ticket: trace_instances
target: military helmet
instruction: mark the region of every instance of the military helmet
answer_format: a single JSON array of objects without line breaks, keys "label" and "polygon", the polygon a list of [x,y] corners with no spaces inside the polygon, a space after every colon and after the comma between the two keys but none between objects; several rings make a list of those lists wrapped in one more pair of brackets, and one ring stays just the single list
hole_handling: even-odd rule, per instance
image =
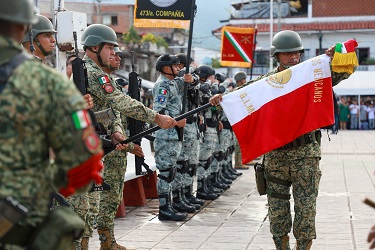
[{"label": "military helmet", "polygon": [[[46,17],[42,15],[36,14],[37,20],[38,20],[37,23],[33,24],[31,29],[32,35],[32,39],[34,40],[38,34],[45,33],[49,33],[56,34],[57,32],[58,31],[54,30],[53,26],[50,20]],[[28,33],[26,33],[22,42],[26,42],[30,40],[29,39]]]},{"label": "military helmet", "polygon": [[299,51],[304,54],[304,49],[301,38],[298,33],[295,32],[290,30],[279,31],[273,38],[272,43],[270,54],[273,58],[275,55],[275,53],[282,52],[294,52]]},{"label": "military helmet", "polygon": [[225,81],[226,77],[225,78],[224,74],[220,73],[216,73],[215,76],[215,78],[220,82],[218,83],[223,83]]},{"label": "military helmet", "polygon": [[117,46],[115,46],[114,49],[115,54],[122,53],[122,50]]},{"label": "military helmet", "polygon": [[239,71],[235,73],[234,78],[236,82],[238,82],[242,80],[242,79],[246,79],[247,78],[247,74],[246,73],[242,71]]},{"label": "military helmet", "polygon": [[180,64],[180,62],[177,57],[177,56],[169,54],[165,54],[165,55],[160,55],[156,62],[156,70],[160,72],[162,71],[162,67],[165,66],[170,66],[176,64]]},{"label": "military helmet", "polygon": [[[186,67],[187,59],[187,55],[186,55],[182,53],[179,53],[175,55],[179,60],[182,65],[183,63]],[[191,59],[190,57],[190,64],[193,60],[192,57]]]},{"label": "military helmet", "polygon": [[197,68],[199,72],[198,74],[200,78],[205,78],[212,75],[215,75],[215,71],[211,66],[207,65],[201,65],[197,67]]},{"label": "military helmet", "polygon": [[33,3],[35,1],[29,0],[17,0],[7,1],[3,0],[1,1],[0,2],[0,19],[14,23],[25,24],[33,24],[37,22],[38,21],[35,15],[35,9]]},{"label": "military helmet", "polygon": [[81,38],[81,44],[88,47],[96,46],[102,44],[100,43],[105,43],[112,44],[116,46],[118,46],[117,40],[117,36],[114,30],[111,28],[105,25],[101,24],[93,24],[89,26],[84,30],[84,31]]}]

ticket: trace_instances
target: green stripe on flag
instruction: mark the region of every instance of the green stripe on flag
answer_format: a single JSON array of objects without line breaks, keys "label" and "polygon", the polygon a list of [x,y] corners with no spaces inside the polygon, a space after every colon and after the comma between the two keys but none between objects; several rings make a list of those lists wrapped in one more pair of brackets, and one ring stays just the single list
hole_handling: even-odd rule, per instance
[{"label": "green stripe on flag", "polygon": [[234,38],[230,33],[231,32],[224,31],[225,35],[230,42],[242,58],[245,62],[251,62],[250,58],[247,55],[240,45],[237,42]]},{"label": "green stripe on flag", "polygon": [[80,110],[72,114],[72,117],[74,125],[77,130],[85,128],[88,126],[88,123],[86,119],[84,111]]},{"label": "green stripe on flag", "polygon": [[335,52],[344,53],[342,52],[343,44],[341,43],[336,43]]}]

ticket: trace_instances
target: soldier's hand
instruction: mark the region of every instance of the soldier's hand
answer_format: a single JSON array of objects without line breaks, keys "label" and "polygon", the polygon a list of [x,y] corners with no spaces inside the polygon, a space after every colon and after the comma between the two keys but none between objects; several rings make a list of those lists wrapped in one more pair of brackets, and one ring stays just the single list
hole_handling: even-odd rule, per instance
[{"label": "soldier's hand", "polygon": [[179,120],[176,125],[176,126],[181,128],[184,127],[185,127],[187,119],[181,119],[183,120]]},{"label": "soldier's hand", "polygon": [[371,230],[368,236],[368,237],[367,241],[371,244],[370,245],[369,249],[374,249],[375,247],[375,225],[374,225]]},{"label": "soldier's hand", "polygon": [[142,149],[141,146],[137,145],[139,144],[134,144],[134,149],[131,151],[129,152],[139,157],[144,157],[144,154]]},{"label": "soldier's hand", "polygon": [[87,105],[87,109],[90,109],[94,107],[93,99],[90,94],[87,94],[83,96],[85,100]]},{"label": "soldier's hand", "polygon": [[189,73],[190,74],[185,74],[184,77],[184,82],[193,83],[194,83],[194,79],[192,75]]},{"label": "soldier's hand", "polygon": [[173,118],[167,115],[157,114],[155,118],[155,123],[160,127],[163,129],[168,129],[173,127],[178,123]]},{"label": "soldier's hand", "polygon": [[220,121],[219,120],[218,129],[220,132],[223,128],[223,123]]},{"label": "soldier's hand", "polygon": [[125,136],[119,132],[117,131],[113,133],[111,137],[112,141],[112,144],[116,144],[120,142],[125,140]]},{"label": "soldier's hand", "polygon": [[127,144],[117,144],[115,150],[117,151],[126,150],[128,146]]},{"label": "soldier's hand", "polygon": [[330,57],[332,58],[334,55],[335,49],[335,45],[332,46],[325,51],[325,54]]},{"label": "soldier's hand", "polygon": [[218,106],[222,100],[222,96],[221,94],[217,94],[213,96],[212,96],[209,101],[211,104],[211,105],[216,106]]}]

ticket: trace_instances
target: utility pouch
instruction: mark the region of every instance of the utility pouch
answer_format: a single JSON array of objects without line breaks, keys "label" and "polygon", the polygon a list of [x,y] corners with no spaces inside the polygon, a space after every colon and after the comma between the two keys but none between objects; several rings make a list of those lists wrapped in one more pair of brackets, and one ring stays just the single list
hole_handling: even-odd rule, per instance
[{"label": "utility pouch", "polygon": [[16,200],[12,197],[7,197],[5,198],[0,200],[0,241],[8,231],[16,225],[19,221],[25,217],[28,212],[28,209],[22,205]]},{"label": "utility pouch", "polygon": [[264,167],[263,162],[261,163],[255,163],[254,167],[255,173],[256,183],[258,192],[260,196],[266,194],[267,185],[265,177],[265,171]]},{"label": "utility pouch", "polygon": [[75,212],[69,208],[62,206],[50,212],[45,221],[38,228],[29,245],[29,250],[37,250],[44,249],[46,250],[63,249],[63,245],[68,245],[72,246],[74,240],[78,239],[83,233],[84,229],[84,223],[77,214],[73,213]]}]

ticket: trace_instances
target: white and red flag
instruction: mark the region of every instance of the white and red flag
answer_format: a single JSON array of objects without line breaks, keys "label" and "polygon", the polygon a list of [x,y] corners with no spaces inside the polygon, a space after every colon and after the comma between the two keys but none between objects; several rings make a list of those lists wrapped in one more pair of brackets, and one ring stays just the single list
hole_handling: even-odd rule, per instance
[{"label": "white and red flag", "polygon": [[332,87],[330,65],[330,59],[327,55],[322,55],[311,59],[278,73],[264,78],[236,91],[230,93],[224,96],[221,105],[229,121],[238,140],[241,150],[243,163],[247,163],[257,157],[284,145],[292,141],[298,137],[308,132],[334,123],[334,117]]}]

